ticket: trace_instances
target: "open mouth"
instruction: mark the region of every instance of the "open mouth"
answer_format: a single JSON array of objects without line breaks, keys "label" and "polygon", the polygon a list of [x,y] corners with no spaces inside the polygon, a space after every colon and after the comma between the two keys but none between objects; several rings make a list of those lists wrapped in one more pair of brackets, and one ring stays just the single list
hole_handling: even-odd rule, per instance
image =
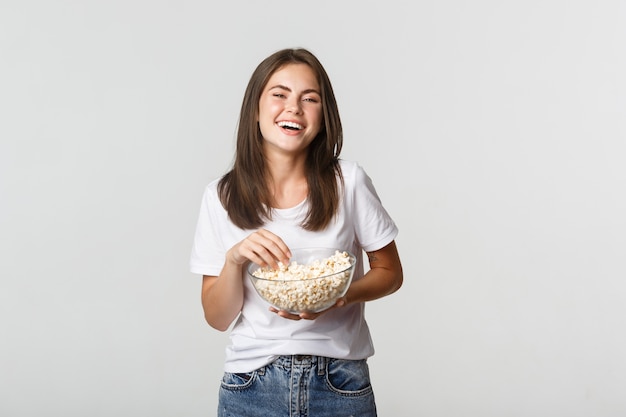
[{"label": "open mouth", "polygon": [[299,131],[303,129],[304,127],[298,123],[285,121],[281,121],[277,123],[277,125],[287,130]]}]

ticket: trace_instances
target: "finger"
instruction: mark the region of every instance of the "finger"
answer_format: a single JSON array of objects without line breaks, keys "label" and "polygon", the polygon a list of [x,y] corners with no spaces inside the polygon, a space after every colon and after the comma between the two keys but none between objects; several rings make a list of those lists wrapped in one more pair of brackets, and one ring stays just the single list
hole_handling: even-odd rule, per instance
[{"label": "finger", "polygon": [[273,307],[270,307],[269,310],[275,313],[281,317],[292,320],[301,320],[301,317],[298,315],[292,314],[284,310],[279,310]]},{"label": "finger", "polygon": [[323,313],[302,313],[298,316],[302,319],[309,320],[313,320],[320,316]]},{"label": "finger", "polygon": [[238,255],[261,266],[266,266],[273,263],[273,258],[268,250],[264,247],[262,242],[259,242],[259,239],[252,234],[240,242],[236,247]]},{"label": "finger", "polygon": [[292,254],[285,242],[281,238],[275,234],[265,229],[261,229],[257,232],[257,236],[263,240],[260,242],[272,255],[276,260],[288,264]]},{"label": "finger", "polygon": [[249,259],[262,266],[269,266],[273,268],[278,268],[278,261],[288,265],[291,254],[287,246],[280,237],[266,230],[261,229],[248,237],[243,243],[244,248],[249,252]]}]

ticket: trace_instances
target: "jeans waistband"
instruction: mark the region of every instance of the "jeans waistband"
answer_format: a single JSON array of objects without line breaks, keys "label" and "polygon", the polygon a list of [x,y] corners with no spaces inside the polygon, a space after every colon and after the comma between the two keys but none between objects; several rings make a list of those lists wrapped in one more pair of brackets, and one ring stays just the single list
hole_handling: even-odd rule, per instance
[{"label": "jeans waistband", "polygon": [[313,355],[306,355],[298,354],[296,355],[282,355],[277,358],[272,364],[272,365],[285,368],[300,367],[304,367],[317,368],[317,373],[323,374],[325,370],[327,364],[330,359],[326,357]]}]

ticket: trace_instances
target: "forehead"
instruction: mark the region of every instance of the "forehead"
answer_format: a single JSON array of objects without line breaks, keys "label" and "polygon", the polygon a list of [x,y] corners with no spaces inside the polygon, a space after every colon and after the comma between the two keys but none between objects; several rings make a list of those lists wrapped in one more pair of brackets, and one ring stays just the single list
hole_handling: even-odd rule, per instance
[{"label": "forehead", "polygon": [[306,64],[296,63],[291,63],[278,68],[270,77],[266,86],[267,88],[271,88],[276,85],[282,85],[290,88],[307,89],[312,89],[319,90],[319,85],[316,73],[314,71],[311,67]]}]

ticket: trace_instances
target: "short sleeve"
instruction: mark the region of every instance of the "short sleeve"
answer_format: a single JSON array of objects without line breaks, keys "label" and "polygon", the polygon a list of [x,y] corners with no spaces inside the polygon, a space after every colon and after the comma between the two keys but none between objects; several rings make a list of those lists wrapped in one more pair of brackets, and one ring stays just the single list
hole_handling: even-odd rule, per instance
[{"label": "short sleeve", "polygon": [[352,207],[354,226],[357,238],[361,246],[366,252],[380,249],[393,241],[399,232],[397,226],[383,205],[381,200],[378,195],[371,179],[362,167],[356,164],[353,171],[353,183],[351,203]]},{"label": "short sleeve", "polygon": [[201,203],[194,238],[190,259],[190,271],[195,274],[218,276],[222,268],[225,255],[224,247],[219,238],[219,232],[217,228],[218,220],[216,211],[216,207],[221,207],[215,188],[212,184],[207,187],[204,192]]}]

